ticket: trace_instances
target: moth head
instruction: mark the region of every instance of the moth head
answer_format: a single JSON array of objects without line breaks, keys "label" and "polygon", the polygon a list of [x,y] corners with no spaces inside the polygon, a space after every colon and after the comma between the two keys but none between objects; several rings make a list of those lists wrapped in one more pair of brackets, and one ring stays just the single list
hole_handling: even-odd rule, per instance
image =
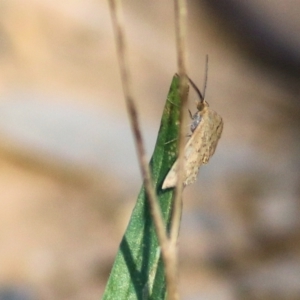
[{"label": "moth head", "polygon": [[201,101],[196,101],[196,104],[197,110],[201,112],[202,111],[206,108],[210,106],[209,105],[208,102],[204,100],[203,101],[199,100]]}]

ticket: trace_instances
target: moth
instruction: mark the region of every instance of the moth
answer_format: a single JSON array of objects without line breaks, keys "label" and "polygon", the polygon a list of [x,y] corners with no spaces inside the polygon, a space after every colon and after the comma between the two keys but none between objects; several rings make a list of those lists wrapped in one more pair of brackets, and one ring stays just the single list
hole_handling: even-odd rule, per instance
[{"label": "moth", "polygon": [[[204,100],[207,76],[207,71],[206,76],[203,95],[202,94],[194,82],[189,77],[188,79],[191,85],[195,90],[199,97],[199,101],[197,101],[197,111],[193,116],[189,110],[192,121],[190,128],[192,133],[185,147],[184,154],[184,176],[183,185],[186,186],[195,182],[196,181],[200,166],[207,163],[215,151],[223,129],[223,121],[220,115],[214,111],[210,109],[209,104]],[[170,170],[165,179],[162,186],[162,189],[172,188],[176,185],[178,178],[178,159],[177,159]]]}]

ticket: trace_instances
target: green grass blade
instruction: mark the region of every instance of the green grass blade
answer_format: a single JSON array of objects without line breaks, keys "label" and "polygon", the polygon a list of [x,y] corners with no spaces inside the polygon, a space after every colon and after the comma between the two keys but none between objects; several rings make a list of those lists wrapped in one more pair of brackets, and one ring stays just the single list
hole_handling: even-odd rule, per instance
[{"label": "green grass blade", "polygon": [[[141,300],[149,299],[156,300],[165,299],[166,289],[164,271],[160,253],[159,246],[144,187],[142,187],[125,234],[122,240],[102,300],[132,300],[136,299]],[[155,149],[150,164],[154,185],[158,196],[158,200],[161,207],[163,217],[169,229],[172,207],[172,203],[173,189],[161,190],[162,183],[169,170],[177,157],[177,140],[179,129],[179,110],[180,106],[179,87],[179,78],[174,75],[168,95],[163,114]]]}]

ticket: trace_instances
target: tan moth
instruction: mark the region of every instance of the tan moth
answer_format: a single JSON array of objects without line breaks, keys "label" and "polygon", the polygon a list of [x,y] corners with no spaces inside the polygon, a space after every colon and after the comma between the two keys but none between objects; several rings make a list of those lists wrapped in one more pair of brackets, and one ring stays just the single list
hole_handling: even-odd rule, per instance
[{"label": "tan moth", "polygon": [[[206,71],[206,76],[203,95],[193,81],[188,77],[190,83],[197,93],[200,99],[197,104],[197,112],[193,115],[190,113],[192,120],[190,127],[192,134],[185,147],[184,154],[184,176],[183,185],[186,186],[195,182],[201,165],[206,164],[214,153],[221,135],[223,128],[223,121],[220,115],[219,115],[214,111],[209,108],[209,104],[204,100],[207,77],[207,68]],[[163,182],[162,189],[170,188],[175,186],[177,182],[178,172],[178,160],[176,160]]]}]

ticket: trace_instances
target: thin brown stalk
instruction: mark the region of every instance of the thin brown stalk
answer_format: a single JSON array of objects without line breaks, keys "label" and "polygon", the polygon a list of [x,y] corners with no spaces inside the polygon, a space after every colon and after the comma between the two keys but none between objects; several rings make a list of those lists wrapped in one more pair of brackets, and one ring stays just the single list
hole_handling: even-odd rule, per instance
[{"label": "thin brown stalk", "polygon": [[187,108],[187,98],[188,93],[187,76],[187,61],[186,38],[186,23],[187,9],[185,0],[174,0],[175,8],[175,19],[176,41],[177,57],[178,71],[180,78],[180,89],[179,91],[181,99],[180,121],[179,150],[178,154],[179,164],[179,171],[177,183],[176,187],[175,198],[173,209],[172,221],[171,236],[170,234],[172,244],[175,245],[176,243],[179,231],[182,208],[183,177],[184,173],[183,166],[183,159],[185,143],[186,114]]},{"label": "thin brown stalk", "polygon": [[139,123],[138,116],[130,82],[130,76],[127,52],[126,49],[125,36],[121,13],[121,2],[117,0],[109,0],[112,21],[116,40],[117,50],[123,88],[127,108],[136,146],[139,164],[144,181],[145,188],[156,230],[161,248],[163,258],[167,257],[168,248],[168,239],[165,226],[157,199],[152,180],[144,145]]},{"label": "thin brown stalk", "polygon": [[174,0],[175,10],[175,21],[176,41],[177,57],[178,71],[180,78],[180,82],[179,91],[181,99],[180,124],[179,147],[178,159],[179,161],[179,170],[175,193],[175,198],[173,206],[172,221],[171,231],[170,235],[168,251],[168,257],[166,258],[167,264],[165,264],[167,285],[168,287],[168,300],[179,300],[178,283],[178,270],[177,247],[177,240],[178,236],[182,211],[182,203],[183,181],[184,172],[183,167],[184,162],[183,159],[185,143],[185,127],[186,122],[185,113],[187,110],[187,97],[188,93],[187,76],[187,66],[186,35],[186,21],[187,9],[185,0]]}]

